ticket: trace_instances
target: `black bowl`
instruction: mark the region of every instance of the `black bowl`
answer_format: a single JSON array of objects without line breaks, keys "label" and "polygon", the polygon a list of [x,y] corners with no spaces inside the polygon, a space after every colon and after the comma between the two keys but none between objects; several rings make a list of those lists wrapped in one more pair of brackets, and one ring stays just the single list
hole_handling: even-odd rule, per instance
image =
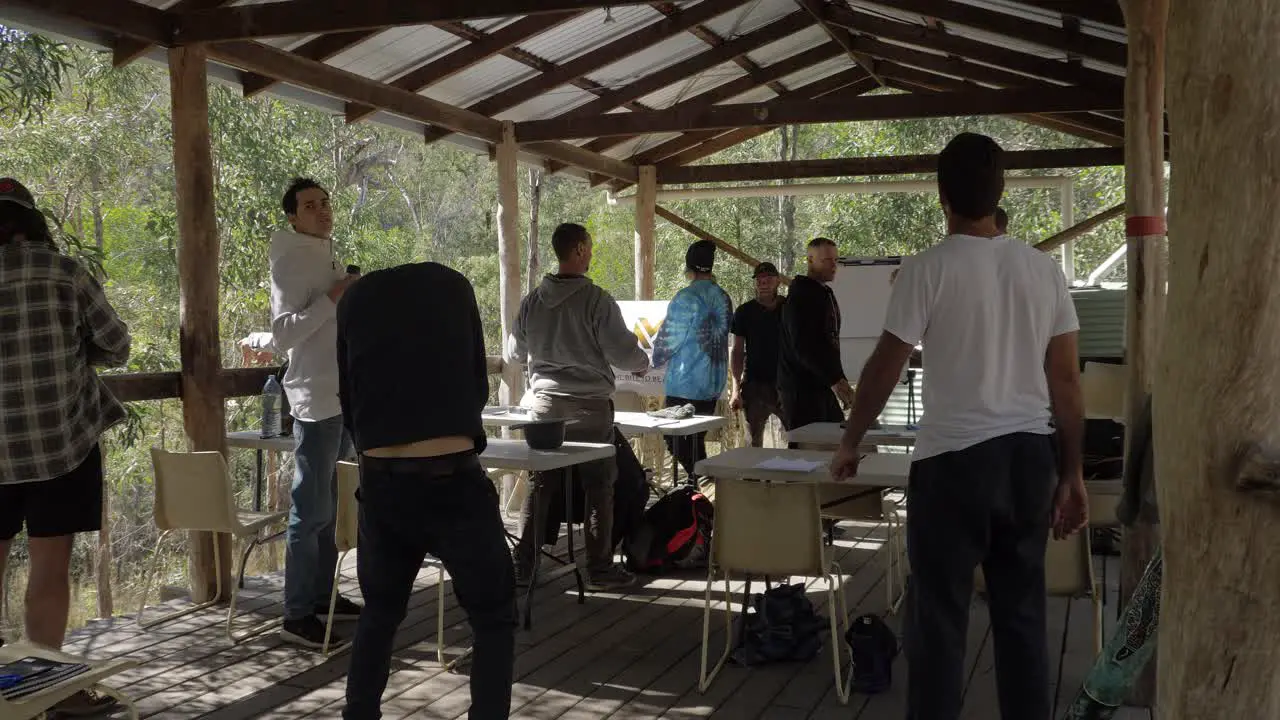
[{"label": "black bowl", "polygon": [[542,419],[511,426],[513,430],[523,430],[526,444],[532,449],[547,451],[559,449],[565,442],[565,427],[573,420],[553,419]]}]

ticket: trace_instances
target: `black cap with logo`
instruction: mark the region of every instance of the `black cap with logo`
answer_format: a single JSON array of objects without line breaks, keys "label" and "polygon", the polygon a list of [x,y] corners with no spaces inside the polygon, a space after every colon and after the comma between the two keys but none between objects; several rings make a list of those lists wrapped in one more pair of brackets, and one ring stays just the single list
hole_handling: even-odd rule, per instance
[{"label": "black cap with logo", "polygon": [[779,272],[776,266],[771,262],[766,261],[758,264],[755,269],[753,274],[753,278],[757,278],[763,276],[779,276]]}]

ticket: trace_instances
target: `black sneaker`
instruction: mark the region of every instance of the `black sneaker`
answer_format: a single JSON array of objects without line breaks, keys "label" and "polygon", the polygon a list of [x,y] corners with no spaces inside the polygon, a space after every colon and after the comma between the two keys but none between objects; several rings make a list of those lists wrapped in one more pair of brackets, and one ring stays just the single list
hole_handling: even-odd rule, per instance
[{"label": "black sneaker", "polygon": [[[285,619],[280,634],[281,639],[285,642],[313,649],[322,649],[324,645],[326,625],[314,615],[295,620]],[[345,645],[348,641],[334,632],[330,638],[330,647]]]},{"label": "black sneaker", "polygon": [[630,587],[636,583],[636,577],[620,565],[616,564],[605,570],[593,572],[588,574],[585,584],[587,591],[604,592]]},{"label": "black sneaker", "polygon": [[[350,620],[358,620],[363,607],[342,595],[338,595],[334,607],[333,616],[335,621]],[[315,610],[315,615],[323,622],[327,620],[329,615],[329,606],[317,606]]]}]

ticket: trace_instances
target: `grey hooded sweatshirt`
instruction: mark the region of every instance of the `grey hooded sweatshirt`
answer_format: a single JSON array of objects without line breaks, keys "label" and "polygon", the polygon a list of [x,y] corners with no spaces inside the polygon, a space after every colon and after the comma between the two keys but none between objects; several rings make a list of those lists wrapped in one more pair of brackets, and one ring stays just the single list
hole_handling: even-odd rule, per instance
[{"label": "grey hooded sweatshirt", "polygon": [[582,398],[610,398],[615,389],[614,367],[631,373],[649,368],[649,359],[632,330],[625,324],[619,307],[611,295],[586,277],[547,274],[539,287],[524,298],[507,345],[509,360],[528,364],[531,390],[536,393]]}]

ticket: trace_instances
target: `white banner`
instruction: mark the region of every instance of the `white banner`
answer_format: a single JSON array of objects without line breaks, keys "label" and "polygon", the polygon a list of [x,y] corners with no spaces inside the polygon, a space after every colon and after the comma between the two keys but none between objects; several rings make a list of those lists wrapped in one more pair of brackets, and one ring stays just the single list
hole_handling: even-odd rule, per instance
[{"label": "white banner", "polygon": [[[640,345],[652,360],[653,346],[665,317],[669,301],[618,301],[624,321],[633,331]],[[664,370],[651,369],[645,376],[640,376],[614,368],[618,392],[633,392],[645,396],[663,397]]]}]

